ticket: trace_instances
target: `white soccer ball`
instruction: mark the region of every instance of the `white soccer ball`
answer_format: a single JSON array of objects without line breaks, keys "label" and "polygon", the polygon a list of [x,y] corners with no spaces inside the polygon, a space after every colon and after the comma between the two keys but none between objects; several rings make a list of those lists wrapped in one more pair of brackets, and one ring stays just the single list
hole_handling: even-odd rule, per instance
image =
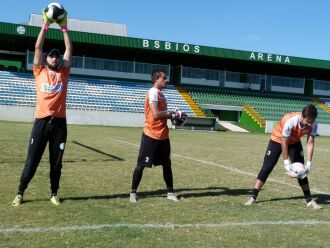
[{"label": "white soccer ball", "polygon": [[304,175],[305,175],[306,171],[304,166],[305,165],[299,162],[296,162],[291,164],[291,169],[295,174],[296,176],[293,177],[300,178]]},{"label": "white soccer ball", "polygon": [[50,3],[45,9],[46,16],[51,20],[51,21],[56,22],[63,20],[63,19],[65,15],[65,10],[63,6],[59,3],[55,2],[54,3]]}]

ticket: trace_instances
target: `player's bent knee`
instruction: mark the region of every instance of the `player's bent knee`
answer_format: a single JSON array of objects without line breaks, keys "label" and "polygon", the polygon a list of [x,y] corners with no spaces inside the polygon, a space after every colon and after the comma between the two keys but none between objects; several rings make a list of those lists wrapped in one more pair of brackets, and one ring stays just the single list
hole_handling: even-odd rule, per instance
[{"label": "player's bent knee", "polygon": [[300,178],[298,178],[298,182],[300,186],[304,185],[308,185],[309,181],[308,183],[308,178],[306,177],[302,179]]},{"label": "player's bent knee", "polygon": [[259,173],[257,177],[257,179],[263,182],[263,183],[266,182],[267,179],[270,173],[270,171],[263,169],[259,172]]}]

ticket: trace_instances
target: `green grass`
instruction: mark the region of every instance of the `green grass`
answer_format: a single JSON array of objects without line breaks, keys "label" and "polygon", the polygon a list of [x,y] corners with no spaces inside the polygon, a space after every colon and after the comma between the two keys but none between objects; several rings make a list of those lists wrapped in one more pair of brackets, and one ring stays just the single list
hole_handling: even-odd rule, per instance
[{"label": "green grass", "polygon": [[[207,132],[171,130],[172,162],[175,188],[178,195],[185,200],[178,202],[171,202],[166,199],[165,185],[160,167],[145,170],[138,192],[141,200],[136,204],[129,203],[128,198],[133,170],[135,166],[142,128],[132,128],[70,125],[68,129],[68,140],[65,153],[59,194],[62,200],[61,206],[55,207],[50,202],[48,151],[45,153],[37,171],[24,195],[24,203],[15,209],[11,204],[17,190],[19,178],[26,158],[27,146],[32,124],[28,123],[0,122],[0,247],[53,247],[245,247],[327,247],[330,242],[329,232],[330,174],[329,165],[330,137],[317,137],[310,182],[311,188],[318,190],[312,194],[325,208],[319,212],[306,207],[300,189],[296,188],[297,182],[286,177],[280,160],[270,177],[273,181],[268,181],[260,194],[256,205],[249,207],[243,205],[247,198],[260,168],[270,134],[247,134],[227,132]],[[200,227],[188,225],[203,224]],[[305,221],[301,225],[295,221]],[[206,224],[218,224],[213,227]],[[67,230],[72,226],[74,230]]]}]

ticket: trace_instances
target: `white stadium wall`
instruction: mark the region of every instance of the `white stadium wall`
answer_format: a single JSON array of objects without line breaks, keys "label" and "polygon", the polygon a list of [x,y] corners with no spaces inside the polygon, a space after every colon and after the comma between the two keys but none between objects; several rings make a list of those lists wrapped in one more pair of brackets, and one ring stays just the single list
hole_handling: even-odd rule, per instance
[{"label": "white stadium wall", "polygon": [[[123,112],[114,112],[98,111],[76,110],[72,110],[68,109],[67,112],[67,120],[68,124],[93,125],[115,126],[138,127],[144,127],[144,114]],[[22,107],[12,106],[0,105],[0,120],[11,121],[29,122],[33,122],[34,118],[35,107]]]},{"label": "white stadium wall", "polygon": [[[67,109],[67,120],[68,124],[91,125],[117,126],[134,127],[143,127],[145,118],[144,114],[139,113],[117,112],[96,111],[78,110],[73,110]],[[0,105],[0,120],[9,121],[33,122],[34,118],[35,107],[24,107],[14,106]],[[330,136],[330,124],[318,124],[318,134],[322,136]],[[271,133],[277,123],[276,121],[266,121],[265,133]],[[168,121],[169,128],[171,126],[170,120]]]}]

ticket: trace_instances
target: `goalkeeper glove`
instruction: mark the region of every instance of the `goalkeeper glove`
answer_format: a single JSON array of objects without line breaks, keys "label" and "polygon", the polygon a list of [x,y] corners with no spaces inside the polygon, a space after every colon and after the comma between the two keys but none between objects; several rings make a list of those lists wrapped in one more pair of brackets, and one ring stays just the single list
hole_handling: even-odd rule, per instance
[{"label": "goalkeeper glove", "polygon": [[186,119],[188,116],[186,112],[183,112],[179,110],[177,110],[170,112],[172,122],[173,121],[175,120],[176,121],[182,120],[181,121]]},{"label": "goalkeeper glove", "polygon": [[304,179],[306,176],[307,178],[307,176],[311,170],[312,162],[311,161],[307,161],[306,164],[304,174],[299,178]]},{"label": "goalkeeper glove", "polygon": [[48,18],[46,14],[45,9],[43,9],[42,12],[43,24],[47,26],[47,27],[53,23],[53,21]]},{"label": "goalkeeper glove", "polygon": [[171,117],[172,126],[173,125],[178,126],[182,125],[184,121],[185,121],[188,116],[186,112],[183,112],[179,110],[175,110],[170,113]]},{"label": "goalkeeper glove", "polygon": [[301,176],[301,179],[304,179],[309,173],[311,169],[311,161],[307,161],[306,163],[305,170],[304,174]]},{"label": "goalkeeper glove", "polygon": [[311,164],[312,166],[311,161],[307,161],[306,164],[305,169],[307,173],[309,173],[311,169]]},{"label": "goalkeeper glove", "polygon": [[305,168],[305,172],[306,176],[308,175],[312,168],[312,162],[311,161],[307,161],[306,164]]},{"label": "goalkeeper glove", "polygon": [[66,10],[63,18],[61,21],[57,21],[58,24],[61,28],[62,29],[67,27],[67,12]]},{"label": "goalkeeper glove", "polygon": [[290,172],[291,170],[291,164],[289,160],[287,159],[288,160],[284,160],[284,167],[287,172]]},{"label": "goalkeeper glove", "polygon": [[297,178],[298,176],[298,175],[295,170],[294,172],[291,167],[291,164],[289,160],[284,160],[284,167],[288,176],[290,177]]},{"label": "goalkeeper glove", "polygon": [[182,112],[180,110],[176,110],[174,111],[173,111],[169,114],[171,114],[171,120],[180,120],[182,115]]}]

